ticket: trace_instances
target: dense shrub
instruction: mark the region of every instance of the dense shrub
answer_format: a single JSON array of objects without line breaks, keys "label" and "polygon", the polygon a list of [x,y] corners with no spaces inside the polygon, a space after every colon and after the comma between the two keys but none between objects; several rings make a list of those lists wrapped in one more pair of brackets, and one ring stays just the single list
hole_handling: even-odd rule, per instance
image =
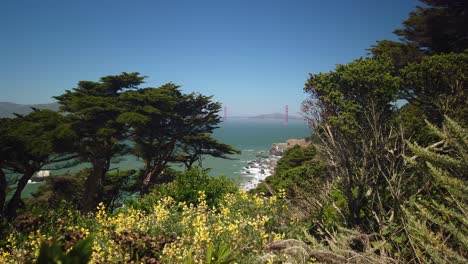
[{"label": "dense shrub", "polygon": [[324,168],[323,164],[322,164],[316,160],[316,150],[314,146],[311,145],[306,147],[296,146],[286,150],[283,156],[278,162],[273,175],[269,176],[264,183],[260,183],[255,192],[261,192],[268,193],[268,189],[266,185],[274,191],[282,189],[286,190],[288,197],[292,197],[295,190],[298,191],[300,189],[304,190],[313,187],[310,183],[318,184],[323,176]]},{"label": "dense shrub", "polygon": [[185,172],[180,172],[176,174],[174,181],[160,185],[154,188],[153,192],[147,195],[141,200],[136,203],[130,201],[129,204],[134,206],[143,207],[148,210],[148,209],[152,208],[152,205],[163,197],[169,196],[177,202],[185,202],[189,204],[198,204],[198,198],[199,192],[204,192],[206,196],[206,202],[210,207],[218,203],[227,193],[236,193],[239,187],[234,181],[223,176],[215,177],[209,176],[207,170],[197,170],[193,169]]},{"label": "dense shrub", "polygon": [[407,158],[408,162],[416,168],[418,173],[428,182],[421,182],[421,189],[428,188],[425,193],[414,195],[405,208],[405,216],[407,223],[407,229],[414,255],[419,261],[441,263],[466,263],[468,246],[468,224],[467,220],[468,198],[467,178],[468,164],[468,134],[465,127],[446,117],[442,130],[430,124],[428,128],[438,135],[441,141],[428,147],[422,147],[417,144],[408,143],[415,156]]},{"label": "dense shrub", "polygon": [[395,125],[401,125],[404,131],[406,138],[412,142],[416,142],[421,145],[428,145],[429,143],[434,142],[436,138],[433,133],[427,129],[426,123],[423,121],[428,118],[424,113],[421,107],[418,103],[408,103],[398,110],[397,122],[399,122]]},{"label": "dense shrub", "polygon": [[58,208],[61,202],[65,201],[71,204],[78,205],[82,197],[84,188],[84,182],[88,172],[86,169],[76,174],[67,174],[56,176],[46,178],[36,192],[32,194],[32,199],[29,199],[29,205],[36,207],[43,207],[49,209]]},{"label": "dense shrub", "polygon": [[[63,201],[78,208],[83,195],[85,179],[90,173],[90,169],[84,169],[75,173],[69,173],[62,175],[47,177],[35,193],[32,193],[32,198],[27,200],[28,205],[38,210],[49,210],[58,208]],[[103,187],[101,194],[100,194],[102,202],[109,208],[114,209],[118,207],[134,192],[136,179],[137,175],[135,170],[128,170],[124,171],[109,171],[102,183]]]},{"label": "dense shrub", "polygon": [[234,259],[241,263],[250,263],[255,261],[265,245],[295,232],[287,226],[295,227],[286,216],[287,210],[282,195],[265,198],[239,190],[233,193],[224,194],[213,207],[207,204],[207,195],[202,191],[197,191],[197,205],[175,200],[170,196],[164,197],[153,205],[149,211],[129,207],[121,209],[113,214],[106,212],[104,205],[100,206],[96,215],[81,216],[77,211],[68,209],[52,211],[41,227],[26,234],[11,232],[4,247],[0,248],[0,263],[21,263],[30,262],[37,257],[44,241],[51,245],[62,245],[65,251],[77,246],[78,241],[92,237],[93,241],[92,263],[124,263],[132,261],[148,263],[219,263],[217,262],[206,262],[206,255],[225,260]]}]

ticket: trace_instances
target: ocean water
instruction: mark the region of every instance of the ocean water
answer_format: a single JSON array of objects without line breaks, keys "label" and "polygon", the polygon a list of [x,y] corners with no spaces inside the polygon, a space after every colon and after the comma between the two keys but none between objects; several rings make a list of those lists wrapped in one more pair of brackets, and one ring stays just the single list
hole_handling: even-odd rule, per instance
[{"label": "ocean water", "polygon": [[310,135],[310,129],[306,123],[302,120],[290,120],[286,125],[283,120],[273,119],[260,119],[234,118],[222,123],[219,129],[216,130],[213,136],[220,141],[233,146],[242,152],[240,155],[233,155],[234,160],[225,160],[217,158],[207,157],[203,163],[203,167],[207,168],[211,168],[210,175],[224,175],[230,178],[239,179],[240,183],[244,184],[248,181],[252,180],[252,177],[256,178],[260,175],[248,175],[244,173],[247,163],[257,159],[256,154],[263,152],[267,153],[273,143],[280,143],[292,138],[303,138]]},{"label": "ocean water", "polygon": [[[248,162],[256,159],[256,154],[260,152],[268,153],[270,148],[273,143],[280,143],[292,138],[300,139],[310,135],[310,129],[304,120],[291,119],[286,125],[283,120],[275,119],[260,119],[238,118],[231,118],[221,123],[218,129],[215,130],[213,136],[218,140],[224,143],[229,144],[241,151],[241,155],[232,155],[230,159],[213,158],[208,156],[203,158],[202,164],[203,168],[210,168],[209,174],[213,176],[225,175],[227,177],[237,179],[240,184],[245,184],[259,175],[248,175],[244,173]],[[120,170],[124,170],[134,168],[140,168],[144,164],[133,156],[129,155],[120,158],[114,162],[111,168]],[[56,171],[52,171],[53,175],[76,171],[86,166],[86,163],[74,168]],[[41,183],[33,183],[28,185],[24,193],[27,196],[38,188]],[[183,168],[182,165],[172,165],[176,168]]]}]

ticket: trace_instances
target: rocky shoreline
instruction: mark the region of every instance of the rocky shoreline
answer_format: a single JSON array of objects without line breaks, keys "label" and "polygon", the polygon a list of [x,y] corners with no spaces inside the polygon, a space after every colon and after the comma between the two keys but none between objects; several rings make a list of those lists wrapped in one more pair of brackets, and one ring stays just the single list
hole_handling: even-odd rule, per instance
[{"label": "rocky shoreline", "polygon": [[303,139],[290,139],[285,143],[273,143],[269,151],[267,152],[263,151],[256,153],[256,160],[251,161],[247,162],[247,166],[243,168],[242,172],[241,172],[244,178],[248,178],[247,182],[243,184],[244,190],[250,190],[256,188],[259,183],[263,181],[269,176],[273,174],[278,161],[283,155],[286,150],[296,145],[306,146],[310,143]]}]

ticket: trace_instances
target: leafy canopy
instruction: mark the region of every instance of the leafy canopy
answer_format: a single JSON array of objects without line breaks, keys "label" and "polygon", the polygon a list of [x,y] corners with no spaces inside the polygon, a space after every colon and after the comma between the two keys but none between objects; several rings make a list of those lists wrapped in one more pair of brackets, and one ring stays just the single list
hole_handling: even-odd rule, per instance
[{"label": "leafy canopy", "polygon": [[468,117],[468,110],[466,106],[466,96],[467,84],[466,79],[468,75],[468,52],[457,54],[453,53],[429,56],[423,57],[420,63],[414,63],[410,64],[401,70],[400,73],[402,80],[402,97],[411,102],[416,102],[421,104],[424,112],[430,119],[431,121],[441,125],[443,115],[448,114],[452,116],[457,120],[464,122]]},{"label": "leafy canopy", "polygon": [[386,113],[391,113],[392,103],[396,98],[396,94],[399,88],[400,79],[393,74],[393,64],[390,58],[386,56],[381,57],[361,59],[352,62],[346,65],[338,65],[334,71],[327,73],[311,74],[305,86],[304,90],[311,95],[311,99],[309,103],[313,104],[320,113],[320,119],[331,123],[349,131],[356,129],[364,117],[363,113],[373,108],[381,109]]},{"label": "leafy canopy", "polygon": [[420,0],[425,6],[418,6],[416,12],[411,12],[409,18],[403,22],[403,28],[393,31],[404,41],[416,45],[422,50],[426,50],[433,54],[455,52],[462,52],[468,48],[468,29],[467,25],[468,3],[464,0]]}]

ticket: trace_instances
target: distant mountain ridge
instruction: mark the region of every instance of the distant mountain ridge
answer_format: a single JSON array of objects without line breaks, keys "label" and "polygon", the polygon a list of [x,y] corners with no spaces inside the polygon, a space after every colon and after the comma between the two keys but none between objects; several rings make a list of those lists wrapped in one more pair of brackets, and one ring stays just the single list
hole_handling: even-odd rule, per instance
[{"label": "distant mountain ridge", "polygon": [[14,113],[21,114],[27,114],[31,112],[32,112],[32,108],[42,109],[59,110],[59,105],[58,103],[36,104],[27,105],[23,104],[19,104],[8,102],[0,102],[0,117],[14,117]]},{"label": "distant mountain ridge", "polygon": [[[0,118],[7,117],[14,117],[14,113],[21,114],[27,114],[32,112],[32,108],[43,109],[48,109],[58,111],[60,106],[57,102],[52,103],[40,104],[19,104],[8,102],[0,102]],[[285,117],[284,113],[273,113],[269,114],[264,114],[252,116],[233,116],[229,118],[238,118],[243,117],[241,118],[262,119],[284,119]],[[291,119],[304,119],[300,116],[289,115],[288,118]]]}]

